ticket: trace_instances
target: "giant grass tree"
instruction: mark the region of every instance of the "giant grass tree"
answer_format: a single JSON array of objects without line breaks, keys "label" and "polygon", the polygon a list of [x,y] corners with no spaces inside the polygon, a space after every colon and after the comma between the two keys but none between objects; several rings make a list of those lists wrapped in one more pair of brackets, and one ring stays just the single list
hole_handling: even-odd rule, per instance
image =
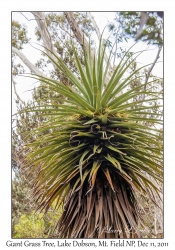
[{"label": "giant grass tree", "polygon": [[[54,201],[56,209],[64,202],[64,211],[56,227],[57,237],[66,238],[130,238],[143,237],[138,227],[145,225],[140,212],[138,195],[148,197],[156,206],[156,196],[160,194],[160,189],[159,185],[162,181],[162,150],[158,133],[158,126],[163,121],[157,118],[153,111],[159,104],[147,105],[151,101],[158,101],[159,95],[151,90],[144,91],[145,82],[132,89],[126,90],[132,82],[136,74],[146,66],[134,70],[134,72],[128,75],[127,71],[138,55],[143,52],[131,53],[129,49],[125,54],[109,79],[108,73],[112,50],[106,63],[104,59],[106,48],[101,39],[97,53],[92,55],[90,45],[88,50],[84,51],[84,65],[80,62],[75,48],[73,46],[74,56],[78,74],[71,72],[61,59],[50,51],[52,56],[48,53],[49,58],[71,83],[67,85],[47,77],[34,75],[30,76],[44,84],[51,90],[65,97],[63,104],[58,104],[58,99],[43,100],[41,105],[37,105],[27,112],[37,112],[42,116],[48,116],[47,121],[32,131],[34,140],[26,145],[28,152],[25,159],[26,165],[31,170],[35,168],[39,169],[33,188],[33,199],[40,203],[38,209],[47,211]],[[140,101],[132,102],[138,94],[145,96]],[[148,121],[152,126],[145,126]],[[154,118],[149,118],[150,112]],[[111,229],[109,234],[107,228]]]}]

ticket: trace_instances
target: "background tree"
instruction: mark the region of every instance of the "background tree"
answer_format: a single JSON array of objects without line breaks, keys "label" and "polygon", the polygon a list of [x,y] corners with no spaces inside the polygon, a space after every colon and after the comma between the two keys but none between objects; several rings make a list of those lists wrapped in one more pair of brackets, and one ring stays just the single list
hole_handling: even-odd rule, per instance
[{"label": "background tree", "polygon": [[147,43],[148,44],[152,44],[160,46],[163,44],[163,12],[117,12],[115,18],[115,22],[111,22],[108,26],[111,31],[113,31],[113,35],[117,37],[117,36],[121,36],[118,38],[122,41],[123,39],[127,40],[131,37],[137,39],[135,40],[140,40]]},{"label": "background tree", "polygon": [[[82,42],[84,38],[88,44],[89,40],[89,37],[95,33],[99,36],[99,31],[94,19],[90,13],[49,13],[45,14],[38,12],[34,12],[34,17],[37,21],[37,27],[35,32],[39,41],[42,41],[44,46],[48,47],[52,52],[56,52],[75,74],[77,74],[74,60],[72,58],[73,53],[70,40],[74,42],[74,46],[78,49],[78,55],[82,64],[84,65],[82,47]],[[25,58],[24,54],[20,51],[22,47],[19,47],[28,42],[25,29],[23,29],[23,36],[16,35],[21,32],[22,26],[18,25],[18,30],[16,30],[13,36],[13,50],[14,54],[21,58],[25,64],[33,73],[41,75],[46,75],[54,79],[58,79],[66,85],[70,85],[72,84],[59,69],[55,68],[51,60],[49,60],[43,53],[41,58],[35,65]],[[25,138],[24,133],[26,131],[30,131],[43,123],[43,116],[40,116],[39,111],[34,114],[30,115],[28,113],[18,116],[16,121],[17,129],[14,130],[15,137],[21,147],[14,146],[15,154],[19,156],[23,145],[33,138]],[[17,96],[18,110],[23,110],[30,107],[34,102],[40,104],[43,99],[47,100],[55,98],[58,103],[63,103],[63,97],[54,91],[48,91],[47,86],[42,83],[39,88],[35,89],[33,95],[34,101],[26,103]],[[123,36],[121,32],[115,39],[117,45],[114,49],[113,55],[113,70],[111,64],[111,74],[115,67],[115,60],[116,56],[122,56],[125,52],[124,50],[120,50],[120,40]],[[25,71],[17,63],[18,67],[14,64],[13,68],[17,68],[17,71],[13,70],[13,76],[17,75],[17,72],[21,73]],[[151,71],[148,70],[142,73],[142,76],[145,80],[151,76]],[[133,81],[130,87],[138,86],[142,83],[136,77],[135,84]],[[160,79],[157,79],[157,85],[158,89],[162,83]],[[146,90],[156,86],[148,84],[146,86]],[[138,65],[133,63],[130,71],[132,71]],[[108,39],[104,42],[106,42],[110,49],[110,40]],[[24,162],[20,161],[20,166],[22,166]],[[158,115],[161,111],[157,109]],[[117,13],[122,16],[124,13]],[[91,40],[94,44],[93,48],[95,48],[95,43]],[[145,76],[149,72],[149,77]],[[161,225],[161,220],[159,220],[159,224]],[[47,65],[51,65],[49,69]],[[85,34],[85,38],[82,35]],[[18,45],[20,42],[22,45]],[[22,69],[22,72],[18,71]],[[49,134],[49,131],[45,132]],[[114,33],[113,32],[115,38],[115,32]]]}]

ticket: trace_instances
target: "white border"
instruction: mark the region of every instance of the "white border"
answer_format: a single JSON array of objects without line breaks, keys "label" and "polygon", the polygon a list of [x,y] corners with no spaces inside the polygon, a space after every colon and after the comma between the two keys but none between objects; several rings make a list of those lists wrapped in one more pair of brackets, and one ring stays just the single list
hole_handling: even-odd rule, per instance
[{"label": "white border", "polygon": [[[174,41],[174,6],[173,1],[167,1],[167,5],[164,1],[155,1],[151,0],[143,1],[126,0],[121,3],[121,1],[114,1],[110,0],[106,1],[95,0],[81,1],[74,0],[60,1],[56,0],[44,1],[45,0],[40,1],[32,0],[28,1],[14,0],[1,1],[0,30],[0,36],[1,64],[0,68],[1,72],[0,101],[0,132],[1,136],[0,151],[0,165],[1,169],[0,176],[0,205],[0,248],[4,249],[8,248],[5,244],[6,241],[11,239],[11,161],[10,157],[11,139],[11,58],[11,11],[57,11],[61,11],[65,10],[70,11],[122,11],[127,10],[134,11],[147,10],[164,11],[165,21],[165,46],[164,50],[165,58],[165,93],[164,97],[165,117],[165,127],[164,140],[165,144],[164,157],[165,182],[164,207],[165,214],[164,221],[164,239],[154,240],[154,242],[169,242],[169,249],[173,249],[174,243],[174,233],[175,211],[174,206],[175,180],[175,96],[175,79],[174,74],[175,70]],[[31,246],[26,249],[33,249]]]}]

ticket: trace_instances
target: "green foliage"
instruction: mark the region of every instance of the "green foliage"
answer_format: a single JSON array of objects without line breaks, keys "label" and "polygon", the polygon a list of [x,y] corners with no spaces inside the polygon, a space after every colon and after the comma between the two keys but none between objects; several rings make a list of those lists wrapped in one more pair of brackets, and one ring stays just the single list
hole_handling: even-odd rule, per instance
[{"label": "green foliage", "polygon": [[16,48],[21,50],[23,48],[23,44],[27,44],[28,43],[30,39],[27,36],[27,30],[26,26],[21,24],[18,22],[13,20],[12,23],[12,46],[16,47]]},{"label": "green foliage", "polygon": [[[18,50],[22,50],[23,49],[23,45],[28,43],[30,39],[27,36],[27,27],[14,20],[12,22],[12,46],[18,49]],[[15,76],[19,74],[25,73],[24,72],[24,67],[19,63],[16,64],[15,62],[15,58],[16,58],[15,54],[12,54],[12,75]]]},{"label": "green foliage", "polygon": [[[49,58],[67,78],[72,82],[72,86],[64,84],[51,78],[32,76],[31,77],[39,80],[47,85],[50,91],[54,91],[64,96],[66,100],[63,104],[56,104],[54,98],[50,98],[50,103],[37,104],[31,108],[25,110],[30,113],[37,112],[44,118],[49,111],[49,119],[42,125],[25,135],[37,138],[26,146],[29,151],[26,156],[26,166],[32,166],[31,171],[39,166],[39,172],[33,192],[35,199],[40,202],[38,207],[47,210],[51,207],[52,203],[56,201],[56,208],[65,202],[65,209],[59,221],[58,228],[58,234],[62,237],[102,237],[107,237],[103,231],[108,224],[121,231],[121,235],[117,232],[112,235],[118,238],[129,238],[134,234],[139,237],[138,221],[144,225],[138,210],[139,202],[136,198],[136,193],[149,197],[152,202],[156,204],[155,196],[160,194],[159,185],[162,181],[162,153],[158,134],[159,130],[154,125],[161,125],[162,121],[156,117],[156,113],[152,112],[153,108],[162,107],[153,101],[162,99],[156,91],[145,91],[144,86],[155,81],[137,85],[128,91],[125,90],[136,78],[141,79],[137,73],[145,67],[136,68],[128,76],[127,71],[139,53],[126,53],[112,74],[107,84],[105,82],[109,67],[110,56],[106,65],[104,63],[104,54],[107,47],[100,43],[96,56],[92,58],[90,46],[89,53],[84,52],[84,59],[85,65],[81,64],[75,48],[73,46],[74,57],[79,77],[72,73],[61,58],[55,55],[55,60],[48,56]],[[99,225],[99,230],[94,233],[94,228]],[[132,102],[139,95],[140,99]],[[149,121],[150,127],[145,125]],[[49,130],[49,134],[42,134]],[[148,117],[151,112],[152,118]],[[148,106],[149,101],[153,103]],[[145,98],[141,99],[144,93]],[[95,214],[95,222],[93,218]]]},{"label": "green foliage", "polygon": [[15,228],[15,233],[14,238],[43,238],[44,232],[45,227],[44,226],[43,214],[36,214],[33,212],[29,215],[22,215],[19,220],[19,223],[15,225],[14,230]]},{"label": "green foliage", "polygon": [[13,237],[16,238],[47,238],[54,237],[54,229],[57,222],[62,214],[63,210],[63,206],[60,206],[59,210],[55,210],[51,208],[49,212],[47,214],[41,213],[36,213],[33,211],[27,214],[22,214],[19,218],[18,223],[14,224]]},{"label": "green foliage", "polygon": [[19,166],[16,165],[17,164],[15,160],[15,168],[14,167],[15,172],[15,176],[13,180],[12,181],[12,234],[14,234],[14,227],[18,222],[20,217],[25,214],[25,215],[29,215],[32,211],[33,210],[35,210],[37,206],[37,204],[32,202],[31,199],[30,194],[31,196],[31,187],[32,189],[31,180],[34,175],[28,175],[26,178],[26,176],[21,170],[20,172]]},{"label": "green foliage", "polygon": [[[116,23],[113,22],[109,24],[109,30],[113,32],[114,37],[115,37],[121,41],[130,39],[128,38],[130,37],[135,38],[136,35],[139,28],[141,17],[141,12],[135,12],[131,11],[133,12],[116,12],[116,16],[115,19]],[[163,19],[158,16],[157,12],[149,12],[147,21],[141,34],[139,38],[139,40],[140,40],[147,43],[148,44],[153,44],[161,46],[163,43]],[[116,25],[117,23],[120,24],[121,25]]]},{"label": "green foliage", "polygon": [[60,204],[62,205],[58,208],[60,209],[54,209],[54,205],[52,205],[51,209],[47,212],[48,213],[44,215],[45,229],[45,236],[46,234],[48,238],[52,238],[56,237],[57,239],[58,235],[56,234],[55,233],[55,227],[63,212],[63,204]]}]

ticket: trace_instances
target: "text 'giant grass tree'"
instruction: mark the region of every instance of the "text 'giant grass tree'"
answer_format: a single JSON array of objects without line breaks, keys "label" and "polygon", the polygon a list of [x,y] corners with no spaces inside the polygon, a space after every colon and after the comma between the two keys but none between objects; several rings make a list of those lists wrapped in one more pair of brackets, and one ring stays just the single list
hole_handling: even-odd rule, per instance
[{"label": "text 'giant grass tree'", "polygon": [[[109,79],[109,63],[111,59],[111,53],[106,64],[104,57],[106,48],[101,41],[96,55],[92,55],[90,45],[88,52],[84,50],[84,64],[81,63],[75,48],[73,48],[77,69],[76,73],[71,72],[59,57],[53,55],[54,59],[48,56],[71,83],[66,85],[56,80],[40,76],[31,76],[44,84],[50,90],[63,96],[62,104],[58,104],[58,98],[47,100],[43,99],[40,106],[35,106],[28,112],[37,112],[42,116],[47,116],[47,122],[33,130],[34,140],[27,145],[28,151],[25,160],[28,168],[36,167],[39,171],[34,184],[33,196],[40,204],[38,208],[47,211],[53,202],[56,209],[64,202],[64,210],[56,228],[57,236],[63,238],[129,238],[142,237],[139,228],[144,226],[139,206],[140,206],[138,196],[147,197],[155,204],[160,191],[159,185],[162,181],[162,152],[157,125],[161,124],[162,120],[154,117],[154,109],[160,105],[154,103],[160,98],[155,91],[144,91],[144,83],[129,90],[127,89],[143,66],[130,74],[126,72],[140,53],[135,53],[126,52],[119,64]],[[136,102],[132,102],[138,94],[146,97]],[[110,227],[110,233],[106,231]],[[151,119],[148,115],[153,114]],[[148,105],[151,101],[153,105]],[[149,122],[150,126],[145,125]]]}]

